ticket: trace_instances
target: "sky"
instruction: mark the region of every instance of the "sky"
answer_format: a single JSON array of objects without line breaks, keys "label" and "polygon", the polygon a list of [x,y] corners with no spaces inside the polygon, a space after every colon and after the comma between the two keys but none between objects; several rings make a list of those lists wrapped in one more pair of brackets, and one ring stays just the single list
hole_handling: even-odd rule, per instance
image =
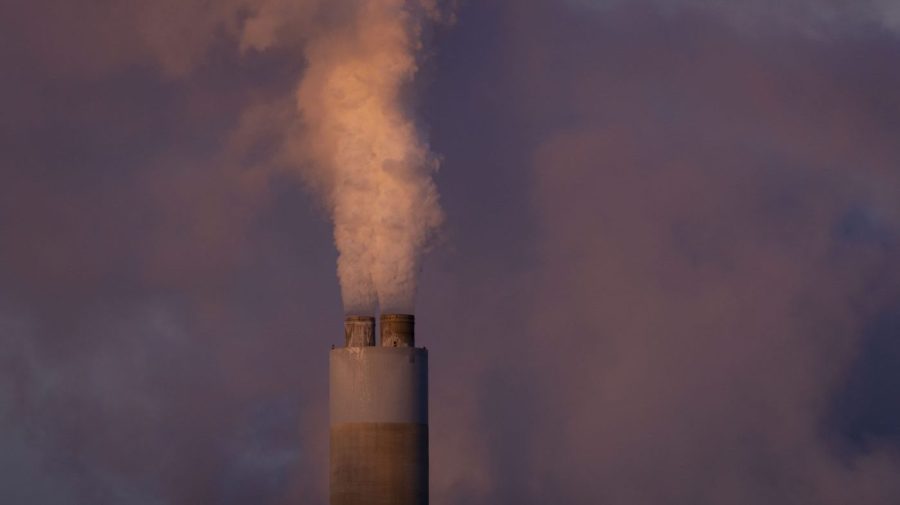
[{"label": "sky", "polygon": [[[420,69],[406,92],[423,140],[441,162],[434,179],[445,217],[421,266],[416,302],[417,340],[430,354],[431,501],[438,505],[608,504],[612,505],[893,504],[900,502],[900,92],[900,3],[895,1],[789,0],[464,0],[435,6],[442,14],[424,32]],[[0,3],[0,429],[0,503],[61,505],[318,504],[327,502],[327,357],[330,346],[342,344],[342,309],[329,211],[283,147],[297,119],[296,92],[308,66],[305,50],[326,26],[341,26],[358,0],[97,1],[38,0]]]}]

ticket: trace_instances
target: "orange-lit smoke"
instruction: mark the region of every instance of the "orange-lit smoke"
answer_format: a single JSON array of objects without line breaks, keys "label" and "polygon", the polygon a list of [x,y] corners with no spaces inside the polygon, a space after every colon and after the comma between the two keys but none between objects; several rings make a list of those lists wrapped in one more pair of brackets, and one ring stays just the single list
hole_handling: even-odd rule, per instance
[{"label": "orange-lit smoke", "polygon": [[382,310],[412,311],[419,258],[432,232],[443,219],[432,175],[438,164],[411,118],[404,95],[417,71],[417,53],[421,46],[421,30],[433,10],[432,6],[403,0],[365,0],[355,3],[348,19],[306,43],[307,67],[297,93],[297,103],[305,126],[298,140],[310,166],[306,177],[325,199],[333,220],[335,242],[339,253],[338,270],[346,312],[372,313],[378,305]]},{"label": "orange-lit smoke", "polygon": [[[424,28],[441,18],[439,4],[449,9],[454,0],[227,0],[214,2],[163,0],[118,9],[78,8],[78,16],[88,16],[97,25],[115,27],[116,45],[99,36],[90,47],[91,61],[73,60],[69,54],[45,56],[80,71],[91,65],[101,68],[112,67],[137,55],[151,54],[167,79],[187,76],[200,64],[222,35],[238,40],[241,52],[286,51],[306,58],[291,114],[284,114],[283,104],[264,103],[245,112],[248,118],[263,111],[267,128],[253,126],[261,134],[271,134],[286,140],[280,159],[295,168],[324,203],[333,221],[335,242],[339,253],[338,268],[345,311],[371,314],[379,305],[382,310],[412,311],[420,255],[443,218],[432,176],[438,165],[411,116],[408,95],[417,71]],[[58,25],[73,29],[62,1]],[[298,117],[301,125],[295,128],[294,116]],[[32,13],[37,20],[44,12]]]}]

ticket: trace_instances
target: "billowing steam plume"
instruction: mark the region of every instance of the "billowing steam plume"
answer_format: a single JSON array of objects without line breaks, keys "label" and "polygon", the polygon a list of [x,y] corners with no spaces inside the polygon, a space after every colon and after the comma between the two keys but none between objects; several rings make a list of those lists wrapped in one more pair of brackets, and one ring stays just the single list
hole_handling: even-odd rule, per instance
[{"label": "billowing steam plume", "polygon": [[417,71],[417,54],[421,47],[422,28],[434,11],[428,0],[361,0],[351,3],[350,18],[310,40],[305,48],[308,64],[296,98],[304,124],[303,149],[312,166],[311,185],[323,195],[333,218],[335,242],[339,252],[338,269],[345,312],[365,314],[373,313],[377,304],[384,311],[412,311],[420,256],[433,230],[441,223],[442,215],[432,175],[438,165],[411,117],[405,95]]}]

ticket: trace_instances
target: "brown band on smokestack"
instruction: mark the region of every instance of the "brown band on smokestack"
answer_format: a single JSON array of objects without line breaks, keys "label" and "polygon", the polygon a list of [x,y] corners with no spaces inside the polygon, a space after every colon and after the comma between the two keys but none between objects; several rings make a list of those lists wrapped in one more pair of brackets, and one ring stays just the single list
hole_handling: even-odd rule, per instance
[{"label": "brown band on smokestack", "polygon": [[346,344],[347,347],[358,347],[375,346],[375,318],[371,316],[347,316],[344,323]]},{"label": "brown band on smokestack", "polygon": [[380,338],[382,347],[414,347],[414,316],[407,314],[382,314],[380,320]]}]

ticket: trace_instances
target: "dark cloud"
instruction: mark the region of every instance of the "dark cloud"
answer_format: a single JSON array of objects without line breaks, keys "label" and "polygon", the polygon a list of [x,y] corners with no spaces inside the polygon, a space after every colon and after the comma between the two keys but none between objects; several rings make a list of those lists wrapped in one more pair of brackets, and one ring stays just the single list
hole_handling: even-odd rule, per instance
[{"label": "dark cloud", "polygon": [[[419,340],[432,351],[432,501],[441,504],[613,503],[618,504],[895,503],[900,497],[900,434],[897,429],[900,197],[900,43],[888,3],[743,2],[743,7],[704,2],[534,2],[463,2],[456,25],[434,33],[418,108],[433,148],[445,159],[437,180],[447,217],[442,243],[425,261],[419,296]],[[300,184],[282,168],[281,137],[291,125],[292,95],[304,68],[299,36],[273,27],[285,11],[303,24],[312,16],[276,2],[223,2],[216,12],[166,3],[176,14],[148,18],[141,2],[113,10],[36,2],[1,8],[10,27],[0,35],[0,60],[10,71],[0,85],[5,114],[0,115],[0,461],[0,501],[12,503],[324,503],[326,499],[326,349],[339,339],[341,313],[330,225]],[[164,20],[177,17],[196,33]]]}]

